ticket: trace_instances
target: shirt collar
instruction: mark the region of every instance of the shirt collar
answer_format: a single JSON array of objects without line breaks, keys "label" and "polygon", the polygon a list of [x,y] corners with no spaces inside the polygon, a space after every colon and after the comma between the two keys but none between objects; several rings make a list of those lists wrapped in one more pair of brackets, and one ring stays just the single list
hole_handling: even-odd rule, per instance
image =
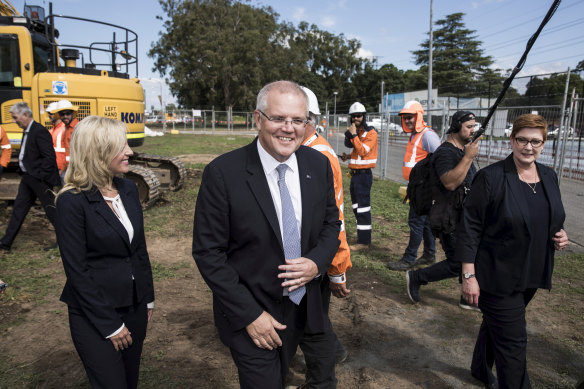
[{"label": "shirt collar", "polygon": [[258,138],[257,144],[258,152],[263,169],[266,176],[270,174],[281,164],[285,164],[294,172],[298,171],[297,161],[295,152],[284,162],[279,162],[268,153],[262,146]]},{"label": "shirt collar", "polygon": [[25,130],[25,131],[23,132],[28,133],[34,121],[35,120],[31,120],[29,124]]}]

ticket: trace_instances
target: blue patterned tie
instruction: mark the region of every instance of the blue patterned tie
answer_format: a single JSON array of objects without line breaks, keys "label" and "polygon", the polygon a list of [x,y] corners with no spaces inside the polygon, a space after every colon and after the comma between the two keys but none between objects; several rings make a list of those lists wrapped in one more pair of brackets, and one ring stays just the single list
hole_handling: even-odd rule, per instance
[{"label": "blue patterned tie", "polygon": [[[279,174],[278,183],[280,192],[282,211],[283,241],[285,259],[293,259],[301,257],[301,249],[300,238],[294,208],[292,202],[285,180],[285,176],[287,165],[285,164],[281,164],[276,168]],[[306,292],[305,286],[302,286],[289,293],[289,299],[297,305],[299,305]]]}]

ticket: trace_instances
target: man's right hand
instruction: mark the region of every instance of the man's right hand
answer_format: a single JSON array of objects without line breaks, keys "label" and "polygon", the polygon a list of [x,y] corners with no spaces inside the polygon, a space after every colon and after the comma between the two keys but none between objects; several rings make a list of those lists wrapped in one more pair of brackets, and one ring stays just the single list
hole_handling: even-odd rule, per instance
[{"label": "man's right hand", "polygon": [[482,137],[480,137],[476,139],[476,140],[465,145],[465,156],[470,157],[468,158],[473,159],[478,155],[479,151],[479,143]]},{"label": "man's right hand", "polygon": [[273,350],[274,348],[281,347],[282,343],[280,338],[276,331],[277,330],[284,330],[286,326],[276,321],[270,314],[265,311],[263,311],[261,315],[251,323],[246,326],[246,330],[256,346],[263,349]]},{"label": "man's right hand", "polygon": [[343,152],[340,156],[341,160],[344,161],[348,160],[350,158],[350,154],[344,153]]},{"label": "man's right hand", "polygon": [[346,282],[337,284],[337,283],[330,282],[329,285],[331,292],[334,296],[338,298],[342,298],[346,297],[350,294],[351,290],[347,288],[347,286]]}]

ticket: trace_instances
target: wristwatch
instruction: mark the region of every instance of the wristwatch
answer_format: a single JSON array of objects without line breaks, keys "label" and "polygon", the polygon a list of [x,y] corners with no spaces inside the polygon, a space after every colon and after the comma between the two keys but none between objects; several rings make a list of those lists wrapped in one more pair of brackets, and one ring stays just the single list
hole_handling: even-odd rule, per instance
[{"label": "wristwatch", "polygon": [[471,273],[467,273],[469,272],[463,274],[463,278],[468,279],[473,278],[477,275]]}]

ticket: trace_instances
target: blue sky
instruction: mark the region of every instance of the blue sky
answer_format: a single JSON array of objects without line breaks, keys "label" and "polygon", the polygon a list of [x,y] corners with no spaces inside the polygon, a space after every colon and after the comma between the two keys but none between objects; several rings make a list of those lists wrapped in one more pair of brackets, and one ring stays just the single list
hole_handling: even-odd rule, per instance
[{"label": "blue sky", "polygon": [[[415,69],[410,51],[418,49],[429,30],[430,10],[430,0],[397,1],[393,0],[252,0],[252,4],[272,7],[280,15],[280,19],[297,24],[303,20],[336,34],[360,40],[362,45],[361,56],[377,56],[379,64],[391,63],[401,69]],[[467,28],[476,31],[476,37],[482,42],[485,53],[493,58],[497,67],[506,69],[514,67],[525,49],[527,41],[537,28],[553,1],[549,0],[433,0],[433,21],[455,12],[466,13],[464,20]],[[162,85],[165,101],[173,101],[159,73],[152,71],[152,61],[146,54],[152,43],[157,40],[163,24],[155,18],[162,13],[158,0],[54,0],[53,13],[90,18],[124,26],[136,32],[139,37],[139,74],[147,94],[147,107],[159,105],[158,96]],[[531,51],[523,71],[519,76],[564,71],[584,59],[584,0],[563,0],[558,10],[541,34]],[[94,41],[99,28],[83,29],[69,22],[69,29],[62,19],[57,26],[61,33],[60,43],[78,42],[88,44]],[[25,0],[10,0],[18,11],[22,13]],[[48,10],[48,1],[39,0],[33,1],[28,0],[27,4],[44,6]],[[111,40],[111,33],[105,36],[101,33],[100,40]]]}]

